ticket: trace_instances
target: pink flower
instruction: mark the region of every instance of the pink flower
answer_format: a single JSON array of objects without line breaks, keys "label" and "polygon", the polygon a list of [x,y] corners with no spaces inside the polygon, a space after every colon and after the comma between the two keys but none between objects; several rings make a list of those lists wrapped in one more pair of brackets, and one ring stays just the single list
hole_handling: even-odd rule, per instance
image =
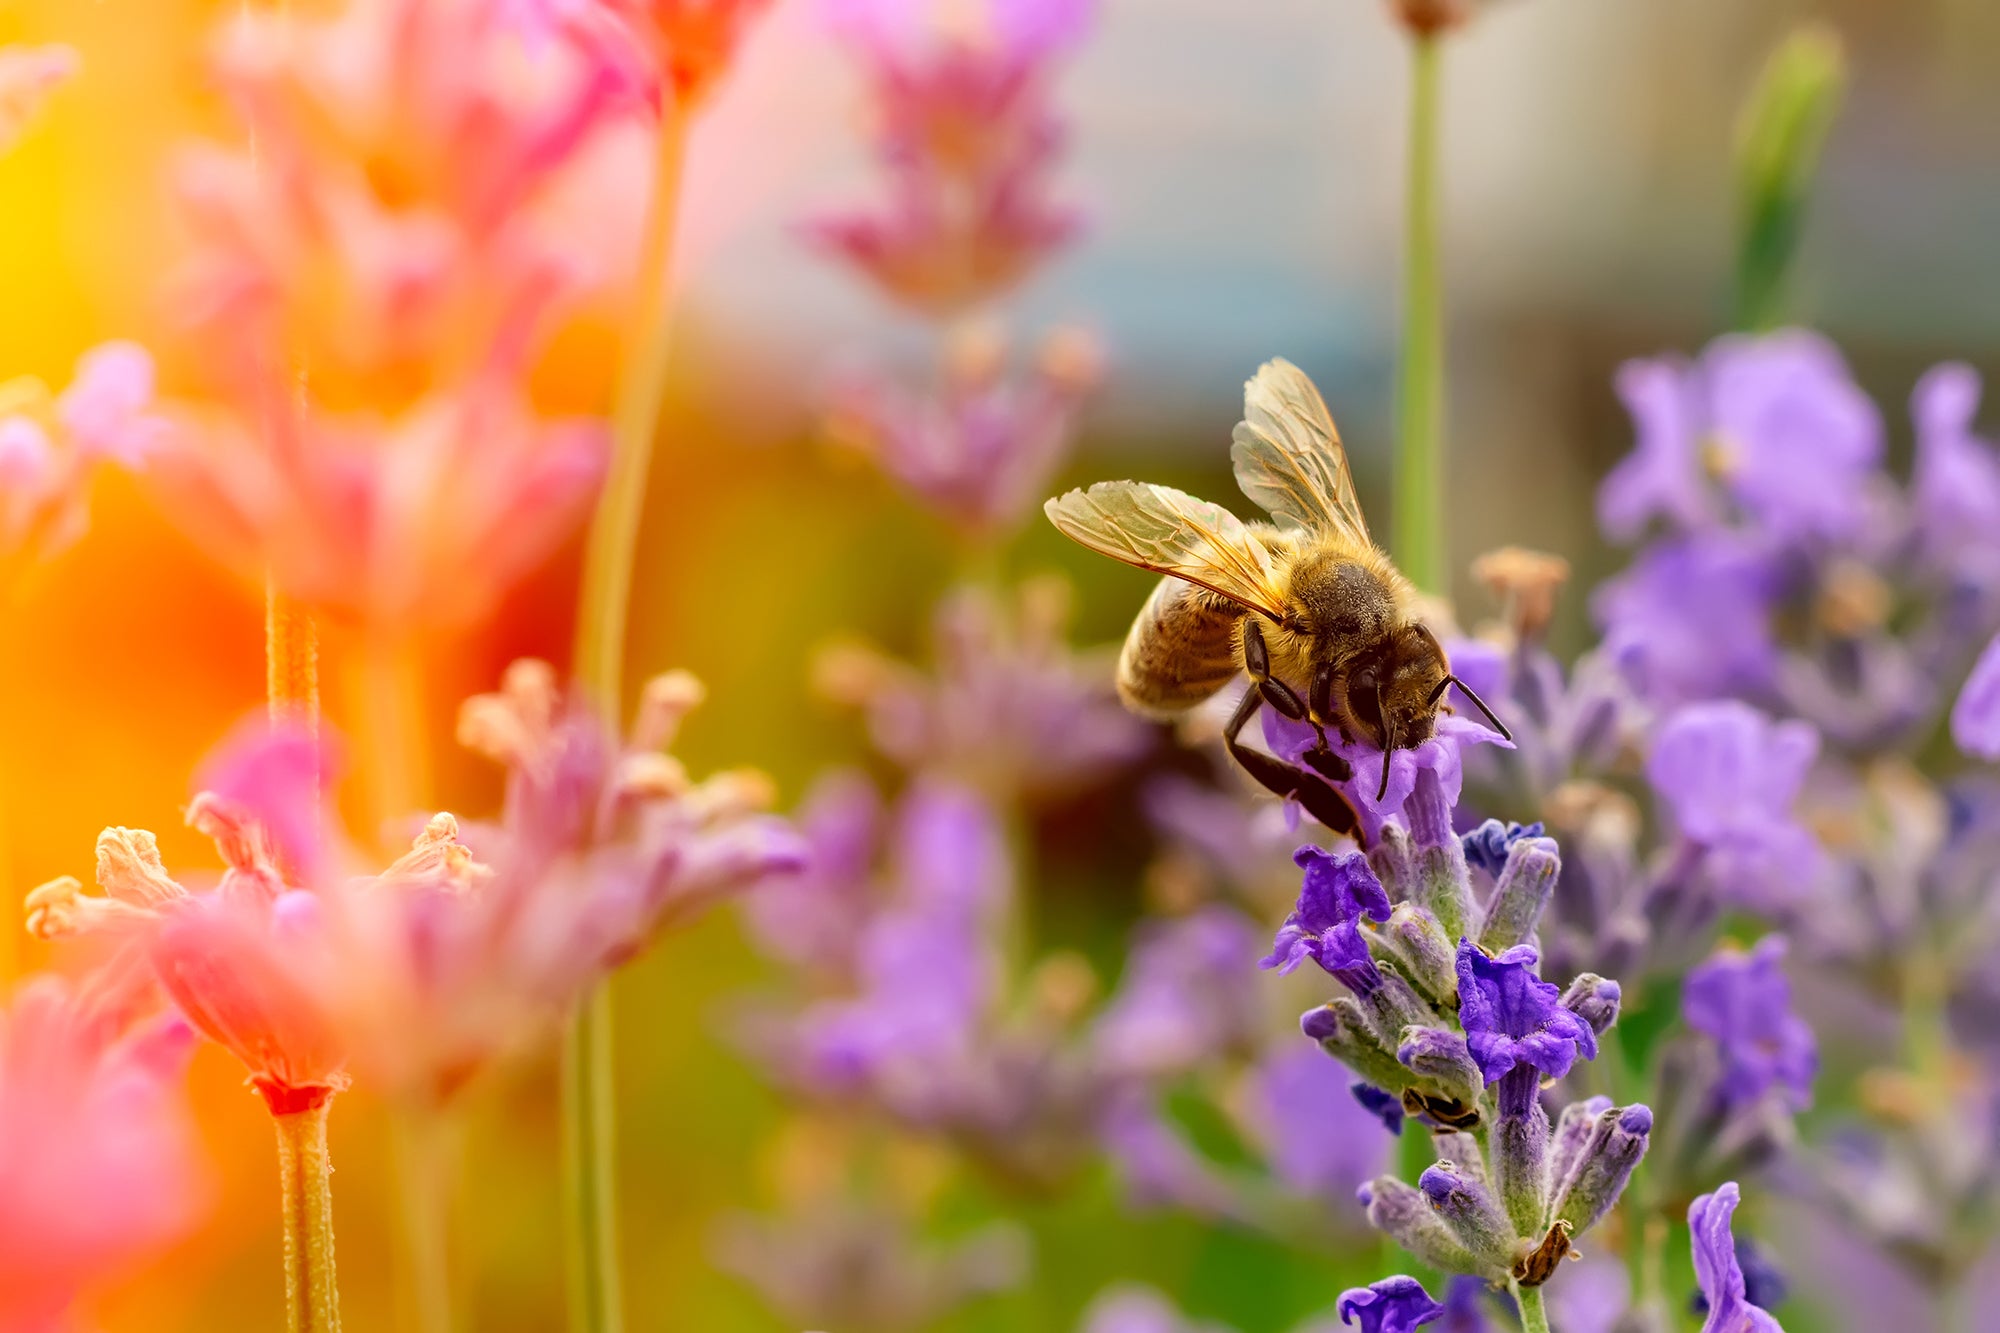
[{"label": "pink flower", "polygon": [[628,65],[672,98],[672,107],[684,110],[701,103],[728,70],[750,26],[770,4],[770,0],[501,0],[500,8],[524,30],[541,35],[564,31],[579,37],[613,63]]},{"label": "pink flower", "polygon": [[489,380],[425,399],[401,414],[309,412],[268,437],[227,413],[185,421],[153,470],[172,513],[210,552],[250,577],[266,567],[300,601],[379,626],[432,629],[474,622],[571,532],[590,504],[607,457],[607,435],[596,421],[538,417],[513,386]]},{"label": "pink flower", "polygon": [[68,47],[57,45],[40,46],[10,45],[0,48],[0,152],[12,147],[19,140],[54,89],[74,75],[78,65],[76,53]]},{"label": "pink flower", "polygon": [[141,465],[159,444],[165,425],[152,411],[153,365],[146,350],[130,342],[107,342],[83,354],[70,385],[55,396],[38,379],[22,378],[0,385],[0,568],[11,560],[47,558],[79,538],[87,525],[88,486],[98,464],[111,461],[129,467]]},{"label": "pink flower", "polygon": [[829,429],[837,441],[869,455],[889,476],[968,533],[983,535],[1013,529],[1045,496],[1050,477],[1069,452],[1077,409],[1100,373],[1096,342],[1080,330],[1064,329],[1045,340],[1033,371],[1022,377],[1009,376],[1004,344],[984,331],[960,337],[949,349],[940,386],[931,394],[912,393],[882,377],[857,375],[837,388]]},{"label": "pink flower", "polygon": [[65,1328],[61,1315],[73,1296],[177,1238],[197,1217],[203,1197],[180,1082],[192,1034],[175,1019],[147,1022],[124,1036],[54,978],[32,982],[17,993],[10,1011],[0,1011],[0,1328],[26,1331]]}]

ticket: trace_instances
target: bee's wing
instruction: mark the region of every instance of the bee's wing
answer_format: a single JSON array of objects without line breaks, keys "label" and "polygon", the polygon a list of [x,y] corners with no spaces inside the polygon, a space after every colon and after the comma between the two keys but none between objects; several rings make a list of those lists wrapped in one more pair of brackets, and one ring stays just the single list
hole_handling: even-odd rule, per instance
[{"label": "bee's wing", "polygon": [[1046,502],[1045,511],[1056,528],[1082,545],[1126,564],[1189,581],[1275,619],[1281,617],[1282,596],[1268,551],[1259,536],[1225,508],[1164,486],[1128,481],[1103,482]]},{"label": "bee's wing", "polygon": [[1371,542],[1337,428],[1320,394],[1307,376],[1288,361],[1273,358],[1245,386],[1245,419],[1234,429],[1231,455],[1237,482],[1247,496],[1271,513],[1280,527],[1339,532],[1365,545]]}]

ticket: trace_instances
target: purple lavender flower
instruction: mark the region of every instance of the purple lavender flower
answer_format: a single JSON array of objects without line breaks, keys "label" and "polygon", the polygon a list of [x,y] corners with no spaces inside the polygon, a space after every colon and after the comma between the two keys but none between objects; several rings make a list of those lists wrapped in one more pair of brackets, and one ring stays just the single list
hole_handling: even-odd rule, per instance
[{"label": "purple lavender flower", "polygon": [[1472,831],[1461,836],[1468,865],[1484,870],[1489,875],[1498,876],[1505,865],[1510,851],[1514,844],[1524,839],[1544,837],[1544,823],[1537,821],[1528,825],[1489,819]]},{"label": "purple lavender flower", "polygon": [[1647,760],[1647,778],[1670,808],[1681,836],[1703,851],[1714,886],[1729,900],[1768,910],[1791,902],[1815,882],[1823,866],[1823,854],[1815,838],[1793,817],[1792,808],[1818,752],[1818,737],[1809,725],[1795,720],[1775,723],[1744,703],[1728,700],[1685,706],[1666,720]]},{"label": "purple lavender flower", "polygon": [[1372,1115],[1379,1119],[1390,1134],[1400,1136],[1405,1118],[1405,1113],[1399,1097],[1365,1082],[1358,1081],[1351,1084],[1349,1090],[1356,1102]]},{"label": "purple lavender flower", "polygon": [[796,875],[775,879],[744,899],[744,911],[761,949],[776,960],[817,970],[836,971],[850,967],[857,935],[866,918],[875,854],[883,820],[882,800],[873,783],[861,774],[842,771],[824,776],[811,789],[795,818],[806,846],[806,868]]},{"label": "purple lavender flower", "polygon": [[1407,1333],[1441,1318],[1446,1312],[1446,1306],[1432,1299],[1416,1278],[1400,1275],[1379,1280],[1367,1287],[1346,1290],[1339,1297],[1336,1308],[1343,1325],[1357,1325],[1364,1333]]},{"label": "purple lavender flower", "polygon": [[1766,936],[1748,953],[1726,948],[1688,973],[1682,1000],[1683,1017],[1690,1027],[1712,1039],[1723,1057],[1717,1096],[1726,1110],[1751,1105],[1775,1089],[1780,1100],[1795,1112],[1809,1107],[1818,1062],[1816,1042],[1811,1028],[1792,1011],[1789,985],[1781,966],[1787,946],[1783,936]]},{"label": "purple lavender flower", "polygon": [[[1473,745],[1492,745],[1512,749],[1514,744],[1482,723],[1454,714],[1439,715],[1434,736],[1414,748],[1399,748],[1387,756],[1364,742],[1331,745],[1353,767],[1354,777],[1340,787],[1360,815],[1364,836],[1373,843],[1385,819],[1402,816],[1407,824],[1406,804],[1418,789],[1420,772],[1432,774],[1445,807],[1456,805],[1463,783],[1462,748]],[[1317,735],[1306,722],[1288,719],[1269,708],[1263,712],[1264,739],[1275,754],[1295,764],[1304,763],[1303,755],[1318,744]],[[1381,781],[1385,757],[1390,775],[1385,793]]]},{"label": "purple lavender flower", "polygon": [[1993,551],[1993,534],[2000,529],[2000,456],[1989,443],[1975,436],[1972,428],[1982,394],[1979,373],[1962,363],[1950,363],[1934,368],[1918,382],[1909,405],[1918,436],[1912,490],[1918,529],[1927,548],[1939,558]]},{"label": "purple lavender flower", "polygon": [[1715,1192],[1698,1197],[1689,1208],[1688,1219],[1692,1233],[1694,1262],[1699,1285],[1710,1306],[1701,1333],[1783,1333],[1774,1317],[1747,1300],[1744,1276],[1738,1261],[1731,1229],[1731,1218],[1740,1201],[1740,1189],[1734,1181],[1721,1185]]},{"label": "purple lavender flower", "polygon": [[1636,692],[1656,705],[1768,690],[1775,676],[1779,657],[1768,619],[1778,591],[1774,566],[1763,547],[1734,533],[1715,532],[1666,540],[1648,547],[1626,571],[1599,587],[1592,599],[1592,612],[1604,632],[1603,650]]},{"label": "purple lavender flower", "polygon": [[1383,1099],[1387,1106],[1379,1110],[1350,1095],[1351,1075],[1340,1064],[1312,1046],[1288,1042],[1268,1056],[1253,1073],[1248,1086],[1247,1113],[1252,1132],[1277,1178],[1300,1196],[1347,1201],[1358,1185],[1385,1170],[1389,1138],[1381,1129],[1391,1105],[1400,1124],[1400,1103],[1366,1084],[1352,1084]]},{"label": "purple lavender flower", "polygon": [[1189,1320],[1166,1296],[1154,1289],[1139,1284],[1125,1283],[1108,1288],[1093,1299],[1083,1315],[1079,1333],[1234,1333],[1220,1325]]},{"label": "purple lavender flower", "polygon": [[1653,516],[1664,517],[1676,529],[1696,529],[1713,520],[1715,505],[1702,477],[1696,407],[1689,385],[1690,368],[1679,357],[1628,361],[1618,370],[1616,388],[1637,429],[1636,447],[1607,476],[1598,494],[1599,523],[1607,536],[1618,543],[1637,539]]},{"label": "purple lavender flower", "polygon": [[2000,760],[2000,636],[1996,636],[1981,653],[1951,712],[1950,725],[1952,736],[1959,749],[1969,755],[1990,761]]},{"label": "purple lavender flower", "polygon": [[1562,1005],[1560,988],[1539,979],[1533,970],[1539,956],[1533,946],[1515,946],[1493,959],[1469,941],[1461,941],[1458,956],[1460,1015],[1470,1051],[1489,1086],[1521,1065],[1530,1065],[1551,1079],[1565,1076],[1579,1053],[1587,1060],[1597,1056],[1597,1037],[1588,1024]]},{"label": "purple lavender flower", "polygon": [[1361,852],[1333,853],[1309,844],[1295,852],[1295,861],[1305,872],[1298,904],[1278,931],[1272,952],[1258,966],[1288,974],[1309,957],[1357,993],[1372,991],[1380,978],[1358,926],[1363,917],[1378,923],[1388,920],[1392,910],[1382,884]]},{"label": "purple lavender flower", "polygon": [[[1118,990],[1098,1019],[1093,1040],[1103,1068],[1153,1076],[1171,1075],[1248,1045],[1260,1026],[1261,1015],[1255,977],[1242,965],[1254,954],[1255,928],[1239,911],[1213,905],[1182,919],[1148,923],[1137,935]],[[1322,1065],[1332,1065],[1323,1055],[1307,1050]]]}]

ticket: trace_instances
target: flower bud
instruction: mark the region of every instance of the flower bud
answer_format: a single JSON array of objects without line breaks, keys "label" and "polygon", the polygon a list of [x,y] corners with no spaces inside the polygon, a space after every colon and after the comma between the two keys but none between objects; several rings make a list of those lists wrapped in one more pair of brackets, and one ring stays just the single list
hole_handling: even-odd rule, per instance
[{"label": "flower bud", "polygon": [[1301,1018],[1301,1030],[1327,1053],[1344,1064],[1364,1081],[1398,1094],[1411,1083],[1411,1075],[1372,1031],[1371,1026],[1354,999],[1343,996],[1323,1006],[1306,1012]]},{"label": "flower bud", "polygon": [[1652,1111],[1643,1104],[1611,1109],[1601,1112],[1558,1193],[1554,1217],[1569,1224],[1576,1236],[1588,1231],[1617,1201],[1647,1146],[1653,1123]]},{"label": "flower bud", "polygon": [[1471,1252],[1454,1236],[1422,1192],[1394,1176],[1384,1175],[1362,1186],[1356,1196],[1366,1211],[1369,1223],[1425,1263],[1440,1270],[1496,1278],[1505,1274]]},{"label": "flower bud", "polygon": [[1390,902],[1395,903],[1416,899],[1418,884],[1414,849],[1407,831],[1397,824],[1385,824],[1379,832],[1376,843],[1367,853],[1369,863],[1384,887]]},{"label": "flower bud", "polygon": [[1618,983],[1591,973],[1582,973],[1575,978],[1562,996],[1562,1004],[1585,1021],[1600,1037],[1616,1023],[1623,990]]},{"label": "flower bud", "polygon": [[1383,1047],[1389,1050],[1400,1044],[1404,1030],[1410,1026],[1437,1027],[1443,1024],[1444,1018],[1429,1006],[1393,964],[1378,964],[1376,970],[1380,980],[1373,990],[1360,998],[1361,1006],[1369,1015]]},{"label": "flower bud", "polygon": [[1442,1161],[1423,1171],[1418,1184],[1436,1214],[1461,1244],[1485,1265],[1510,1271],[1520,1246],[1514,1227],[1484,1184],[1449,1161]]},{"label": "flower bud", "polygon": [[1423,1081],[1466,1107],[1476,1107],[1484,1084],[1480,1069],[1469,1053],[1463,1035],[1442,1028],[1411,1025],[1402,1031],[1397,1053],[1397,1060]]},{"label": "flower bud", "polygon": [[1596,1096],[1585,1100],[1571,1103],[1563,1109],[1552,1136],[1549,1155],[1548,1176],[1553,1187],[1559,1190],[1566,1181],[1585,1146],[1592,1136],[1597,1119],[1613,1105],[1612,1098]]},{"label": "flower bud", "polygon": [[1498,879],[1479,939],[1481,947],[1495,954],[1531,939],[1559,876],[1561,863],[1556,841],[1545,838],[1529,838],[1514,842]]},{"label": "flower bud", "polygon": [[[1502,1080],[1501,1110],[1491,1131],[1493,1186],[1520,1235],[1531,1235],[1541,1226],[1547,1204],[1547,1164],[1550,1140],[1549,1120],[1535,1096],[1537,1073],[1533,1066],[1521,1065]],[[1520,1099],[1506,1095],[1511,1080],[1527,1083],[1525,1111],[1513,1104]]]},{"label": "flower bud", "polygon": [[1469,872],[1461,844],[1454,835],[1439,845],[1419,847],[1414,854],[1416,877],[1415,902],[1429,909],[1448,939],[1459,939],[1470,932],[1474,909]]},{"label": "flower bud", "polygon": [[1456,1008],[1456,976],[1455,947],[1430,911],[1413,903],[1398,903],[1389,920],[1374,937],[1377,946],[1390,955],[1423,997],[1443,1013]]}]

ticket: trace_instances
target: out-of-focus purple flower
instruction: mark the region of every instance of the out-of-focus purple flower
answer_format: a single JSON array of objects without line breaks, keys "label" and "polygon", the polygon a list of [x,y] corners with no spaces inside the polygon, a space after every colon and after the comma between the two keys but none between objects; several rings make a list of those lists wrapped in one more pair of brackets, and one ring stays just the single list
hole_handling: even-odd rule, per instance
[{"label": "out-of-focus purple flower", "polygon": [[1009,374],[1005,345],[987,330],[957,336],[948,351],[941,384],[934,393],[913,393],[878,375],[854,376],[837,385],[829,414],[829,431],[836,442],[868,456],[893,480],[966,533],[982,537],[1012,529],[1036,507],[1072,444],[1076,412],[1099,376],[1101,356],[1092,337],[1079,329],[1062,329],[1045,339],[1032,371],[1023,377]]},{"label": "out-of-focus purple flower", "polygon": [[1523,944],[1507,950],[1494,959],[1469,941],[1461,941],[1458,956],[1460,1015],[1466,1034],[1467,1046],[1489,1086],[1521,1065],[1531,1065],[1552,1079],[1565,1076],[1579,1053],[1587,1060],[1597,1057],[1597,1038],[1589,1025],[1562,1005],[1560,988],[1539,979],[1533,970],[1538,958],[1535,948]]},{"label": "out-of-focus purple flower", "polygon": [[1047,0],[1027,7],[993,2],[987,32],[975,38],[939,38],[927,30],[925,6],[843,0],[835,9],[836,27],[863,58],[880,111],[876,154],[890,173],[891,195],[887,209],[822,216],[807,225],[815,242],[868,275],[892,297],[927,313],[947,313],[1004,292],[1078,231],[1079,219],[1071,210],[1046,201],[1048,172],[1061,145],[1062,127],[1048,104],[1048,66],[1081,33],[1091,6],[1078,0]]},{"label": "out-of-focus purple flower", "polygon": [[2000,455],[1972,430],[1982,394],[1979,373],[1961,362],[1936,366],[1921,379],[1912,394],[1910,408],[1917,436],[1912,492],[1920,538],[1933,553],[1944,558],[1992,550],[1994,533],[2000,530]]},{"label": "out-of-focus purple flower", "polygon": [[1053,578],[1025,584],[1014,607],[1004,607],[983,591],[964,590],[946,601],[936,615],[936,673],[929,677],[862,644],[842,644],[820,654],[814,682],[827,698],[865,708],[875,747],[907,769],[949,779],[1003,804],[1058,795],[1090,785],[1138,755],[1151,740],[1147,728],[1117,703],[1108,660],[1071,650],[1064,639],[1069,615],[1069,586]]},{"label": "out-of-focus purple flower", "polygon": [[1562,1329],[1564,1333],[1615,1333],[1622,1327],[1621,1318],[1629,1312],[1631,1283],[1626,1265],[1620,1258],[1593,1255],[1581,1262],[1567,1267],[1562,1280],[1548,1285],[1547,1301],[1552,1327]]},{"label": "out-of-focus purple flower", "polygon": [[194,1034],[177,1018],[156,1019],[121,1036],[114,1017],[95,1012],[60,981],[45,977],[21,988],[0,1016],[0,1327],[24,1332],[70,1327],[62,1313],[76,1294],[169,1243],[194,1221],[203,1200],[193,1135],[180,1085]]},{"label": "out-of-focus purple flower", "polygon": [[[1380,1129],[1387,1110],[1375,1110],[1351,1094],[1352,1075],[1315,1046],[1287,1042],[1267,1056],[1253,1073],[1247,1088],[1246,1114],[1251,1132],[1277,1177],[1297,1194],[1346,1205],[1357,1187],[1385,1169],[1390,1137]],[[1365,1084],[1354,1085],[1388,1097]]]},{"label": "out-of-focus purple flower", "polygon": [[1672,812],[1680,836],[1703,852],[1711,881],[1725,900],[1770,910],[1795,901],[1816,882],[1825,860],[1817,840],[1797,819],[1792,809],[1820,748],[1817,735],[1808,724],[1795,720],[1774,722],[1744,702],[1725,700],[1685,706],[1667,719],[1658,732],[1646,766],[1648,780]]},{"label": "out-of-focus purple flower", "polygon": [[1717,1095],[1727,1108],[1749,1105],[1775,1089],[1781,1101],[1795,1112],[1808,1108],[1818,1064],[1817,1047],[1812,1030],[1792,1009],[1790,987],[1782,969],[1786,940],[1774,934],[1759,941],[1749,953],[1726,948],[1687,974],[1681,1009],[1688,1026],[1714,1040],[1723,1060]]},{"label": "out-of-focus purple flower", "polygon": [[1659,706],[1724,695],[1754,693],[1769,689],[1779,660],[1768,617],[1776,595],[1775,573],[1766,553],[1744,538],[1727,532],[1672,538],[1649,546],[1627,570],[1600,586],[1592,597],[1592,610],[1604,633],[1603,650],[1642,697]]},{"label": "out-of-focus purple flower", "polygon": [[1232,1333],[1220,1324],[1191,1321],[1166,1296],[1154,1289],[1136,1284],[1119,1284],[1099,1293],[1086,1309],[1079,1327],[1079,1333]]},{"label": "out-of-focus purple flower", "polygon": [[1385,890],[1363,853],[1333,853],[1309,844],[1295,852],[1295,861],[1305,871],[1297,905],[1278,931],[1272,951],[1258,966],[1288,974],[1309,958],[1358,993],[1374,989],[1378,973],[1359,928],[1363,918],[1380,923],[1388,920],[1392,910]]},{"label": "out-of-focus purple flower", "polygon": [[1336,1308],[1343,1325],[1357,1326],[1363,1333],[1410,1333],[1443,1317],[1447,1307],[1433,1299],[1415,1278],[1399,1275],[1380,1280],[1367,1287],[1348,1289],[1339,1296]]},{"label": "out-of-focus purple flower", "polygon": [[1129,1203],[1138,1208],[1176,1208],[1207,1219],[1249,1220],[1251,1210],[1236,1183],[1222,1174],[1190,1144],[1183,1133],[1167,1118],[1154,1098],[1142,1089],[1130,1086],[1117,1090],[1102,1110],[1098,1128],[1105,1150],[1117,1166]]},{"label": "out-of-focus purple flower", "polygon": [[1650,519],[1659,515],[1677,529],[1698,529],[1713,519],[1715,506],[1703,479],[1696,405],[1689,382],[1690,368],[1676,357],[1629,361],[1618,370],[1616,388],[1637,429],[1636,447],[1605,478],[1598,495],[1598,516],[1605,534],[1616,542],[1629,542],[1641,535]]},{"label": "out-of-focus purple flower", "polygon": [[1996,636],[1982,651],[1951,712],[1950,725],[1953,739],[1962,752],[1989,761],[2000,760],[2000,636]]},{"label": "out-of-focus purple flower", "polygon": [[1101,1065],[1108,1070],[1145,1076],[1170,1076],[1249,1045],[1261,1027],[1261,1006],[1254,975],[1244,965],[1255,953],[1255,927],[1236,910],[1213,905],[1182,919],[1146,923],[1135,938],[1120,986],[1097,1020],[1092,1038]]},{"label": "out-of-focus purple flower", "polygon": [[1710,1305],[1702,1333],[1782,1333],[1782,1328],[1770,1314],[1748,1301],[1743,1272],[1738,1261],[1731,1229],[1731,1219],[1740,1201],[1740,1189],[1734,1181],[1723,1184],[1717,1191],[1698,1197],[1689,1208],[1688,1220],[1692,1233],[1694,1263],[1699,1287]]},{"label": "out-of-focus purple flower", "polygon": [[816,971],[840,971],[851,962],[856,937],[866,919],[876,856],[884,822],[881,796],[872,782],[859,772],[837,771],[818,780],[794,817],[805,845],[805,867],[797,874],[776,878],[745,898],[743,908],[761,949],[776,960]]}]

